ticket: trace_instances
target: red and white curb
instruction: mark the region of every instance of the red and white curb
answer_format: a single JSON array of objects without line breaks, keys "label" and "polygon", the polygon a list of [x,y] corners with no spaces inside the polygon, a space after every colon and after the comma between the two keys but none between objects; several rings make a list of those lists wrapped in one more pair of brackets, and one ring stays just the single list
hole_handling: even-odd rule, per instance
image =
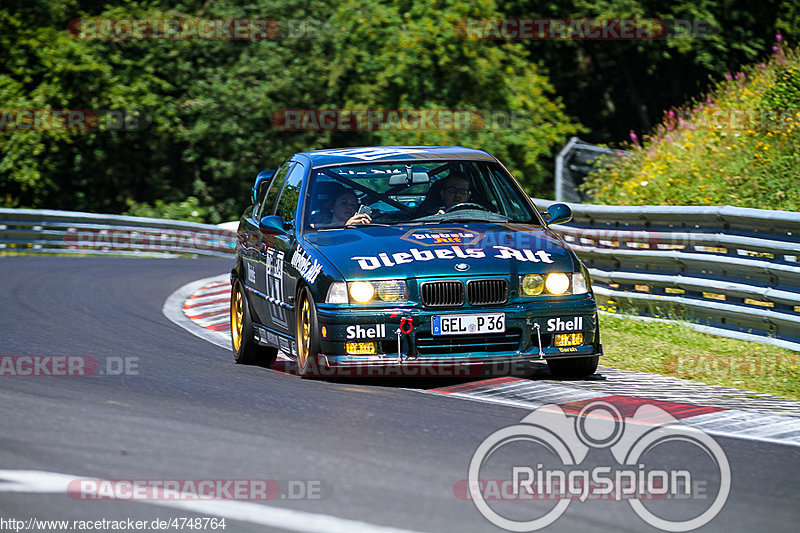
[{"label": "red and white curb", "polygon": [[[582,402],[607,401],[625,412],[644,403],[655,404],[686,424],[716,435],[800,446],[800,402],[728,387],[715,386],[667,376],[599,367],[599,379],[567,381],[505,377],[469,382],[431,390],[409,389],[425,393],[443,395],[459,399],[499,404],[531,410],[548,404],[581,406]],[[163,314],[173,322],[195,335],[226,349],[231,349],[229,308],[231,287],[228,274],[195,281],[180,288],[169,297],[163,307]],[[279,359],[289,360],[281,353]]]},{"label": "red and white curb", "polygon": [[231,349],[230,322],[230,297],[231,289],[230,278],[228,274],[201,279],[183,286],[169,296],[162,309],[163,314],[170,320],[191,333],[223,348]]},{"label": "red and white curb", "polygon": [[[173,293],[167,300],[162,309],[163,314],[173,322],[191,333],[223,348],[232,349],[232,342],[230,330],[230,300],[232,288],[229,275],[223,275],[201,279],[183,286]],[[279,351],[278,356],[272,366],[273,369],[280,370],[286,368],[286,362],[291,360],[287,355]]]},{"label": "red and white curb", "polygon": [[[631,416],[640,405],[652,404],[666,411],[683,423],[713,435],[800,446],[800,402],[776,399],[785,408],[788,402],[795,404],[794,416],[742,410],[709,405],[698,405],[673,399],[612,394],[603,390],[602,382],[594,382],[598,386],[593,389],[573,387],[546,381],[537,381],[512,377],[504,377],[461,384],[423,391],[427,393],[442,394],[462,399],[500,404],[532,410],[550,404],[556,404],[568,411],[579,412],[584,405],[594,401],[601,401],[615,405],[624,416]],[[600,368],[599,373],[614,373],[613,369]],[[688,384],[694,383],[676,378],[668,378]]]}]

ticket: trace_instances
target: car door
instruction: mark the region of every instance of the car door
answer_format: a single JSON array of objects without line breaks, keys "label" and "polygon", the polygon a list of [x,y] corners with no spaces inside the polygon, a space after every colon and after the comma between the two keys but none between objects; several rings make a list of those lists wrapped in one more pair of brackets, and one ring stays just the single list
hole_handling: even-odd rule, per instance
[{"label": "car door", "polygon": [[266,233],[259,229],[259,222],[264,216],[273,215],[279,194],[292,167],[295,162],[289,161],[280,166],[259,203],[254,206],[252,216],[253,229],[246,232],[245,238],[247,242],[245,246],[248,252],[243,258],[245,273],[245,285],[250,288],[255,297],[250,299],[252,313],[257,323],[267,324],[270,309],[268,303],[268,287],[265,257],[265,251],[268,246],[265,240]]},{"label": "car door", "polygon": [[291,348],[291,343],[294,336],[293,327],[294,321],[293,314],[294,310],[293,301],[297,281],[286,275],[292,252],[296,245],[296,224],[295,218],[302,185],[306,172],[306,167],[299,162],[295,162],[286,179],[276,203],[273,213],[292,223],[292,228],[285,233],[277,232],[264,234],[263,256],[265,269],[267,312],[265,325],[282,337],[279,345],[283,352],[296,353]]}]

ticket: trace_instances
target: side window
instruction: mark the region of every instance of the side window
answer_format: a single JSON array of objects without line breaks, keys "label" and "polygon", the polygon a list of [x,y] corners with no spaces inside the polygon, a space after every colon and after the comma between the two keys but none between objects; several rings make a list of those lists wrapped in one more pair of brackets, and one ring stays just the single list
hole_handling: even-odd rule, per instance
[{"label": "side window", "polygon": [[299,194],[305,172],[303,164],[297,163],[290,172],[285,185],[276,209],[276,214],[280,216],[285,220],[290,221],[294,221],[295,215],[297,208],[299,198]]},{"label": "side window", "polygon": [[[274,171],[272,177],[259,183],[259,187],[256,196],[255,204],[253,208],[252,217],[258,221],[260,210],[262,206],[263,200],[269,187],[274,179],[275,173]],[[261,176],[260,172],[257,178]]]},{"label": "side window", "polygon": [[513,220],[523,222],[537,221],[522,203],[518,192],[516,191],[510,178],[503,175],[499,169],[486,168],[487,173],[491,174],[489,181],[493,186],[498,197],[498,201],[501,207],[498,211],[508,216]]},{"label": "side window", "polygon": [[274,213],[273,207],[287,175],[294,163],[290,161],[283,164],[278,170],[270,183],[266,194],[257,212],[259,219]]}]

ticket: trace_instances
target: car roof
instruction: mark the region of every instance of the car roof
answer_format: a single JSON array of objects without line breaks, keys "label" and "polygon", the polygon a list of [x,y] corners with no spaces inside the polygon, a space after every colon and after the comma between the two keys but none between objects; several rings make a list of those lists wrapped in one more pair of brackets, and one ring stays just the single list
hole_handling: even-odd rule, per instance
[{"label": "car roof", "polygon": [[314,168],[345,164],[378,162],[408,161],[419,160],[452,160],[456,159],[463,160],[496,161],[496,159],[485,151],[456,146],[375,146],[371,147],[345,148],[318,150],[296,154],[296,156],[304,156],[309,159]]}]

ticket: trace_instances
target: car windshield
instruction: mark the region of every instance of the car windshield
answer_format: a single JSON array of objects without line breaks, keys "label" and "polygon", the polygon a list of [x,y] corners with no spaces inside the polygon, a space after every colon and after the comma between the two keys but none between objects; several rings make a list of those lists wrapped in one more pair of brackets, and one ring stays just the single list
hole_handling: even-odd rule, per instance
[{"label": "car windshield", "polygon": [[458,161],[437,160],[425,162],[417,161],[350,165],[318,169],[312,172],[306,197],[304,218],[307,230],[344,227],[352,216],[358,213],[367,213],[371,224],[431,224],[454,221],[490,221],[540,224],[527,200],[508,174],[499,164],[485,161]]}]

